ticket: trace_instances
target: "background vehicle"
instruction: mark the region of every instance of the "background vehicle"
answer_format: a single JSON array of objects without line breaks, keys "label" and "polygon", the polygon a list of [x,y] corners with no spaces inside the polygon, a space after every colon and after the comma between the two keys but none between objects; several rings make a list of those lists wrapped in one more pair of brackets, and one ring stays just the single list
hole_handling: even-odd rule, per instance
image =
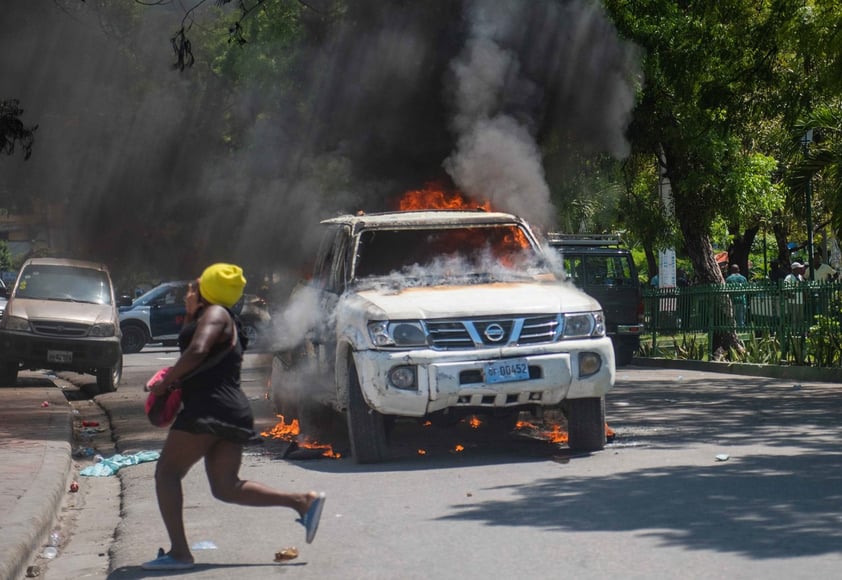
[{"label": "background vehicle", "polygon": [[[140,352],[147,343],[175,344],[186,314],[184,299],[187,291],[188,281],[173,281],[160,284],[138,297],[128,305],[120,307],[119,312],[123,352],[128,354]],[[250,346],[257,346],[263,338],[268,337],[271,324],[271,317],[264,301],[256,295],[244,294],[243,299],[231,309],[240,316],[244,332],[249,339]]]},{"label": "background vehicle", "polygon": [[576,234],[572,235],[553,233],[548,235],[548,244],[562,255],[566,277],[601,304],[605,318],[607,333],[613,342],[617,366],[629,365],[640,345],[640,335],[643,329],[643,304],[642,291],[637,270],[629,250],[621,246],[619,238],[615,236],[594,234]]},{"label": "background vehicle", "polygon": [[175,281],[160,284],[133,300],[130,305],[119,307],[119,314],[123,352],[129,354],[137,353],[149,342],[176,342],[186,312],[184,302],[188,281]]},{"label": "background vehicle", "polygon": [[95,374],[100,391],[114,391],[118,386],[122,373],[122,356],[117,308],[111,279],[107,267],[101,264],[76,260],[48,258],[35,258],[25,262],[19,274],[0,323],[0,386],[11,386],[15,384],[19,369],[45,369]]},{"label": "background vehicle", "polygon": [[[324,407],[345,413],[352,454],[358,463],[380,462],[388,457],[387,433],[391,424],[400,417],[446,422],[470,414],[483,414],[502,427],[513,428],[520,412],[562,407],[568,417],[569,447],[581,450],[601,450],[605,443],[604,395],[612,388],[615,374],[613,351],[605,330],[598,302],[555,276],[548,268],[548,259],[526,222],[510,214],[475,211],[410,211],[339,217],[323,221],[324,233],[311,280],[295,289],[287,310],[299,321],[300,334],[288,336],[288,345],[274,355],[270,381],[275,405],[285,419],[299,418],[302,432],[324,416]],[[291,319],[283,322],[288,333],[295,325]]]}]

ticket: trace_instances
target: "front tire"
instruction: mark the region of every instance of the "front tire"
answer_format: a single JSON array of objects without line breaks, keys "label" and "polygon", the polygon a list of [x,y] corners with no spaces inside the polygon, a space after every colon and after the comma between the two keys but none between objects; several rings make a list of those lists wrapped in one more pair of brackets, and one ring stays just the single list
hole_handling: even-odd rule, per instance
[{"label": "front tire", "polygon": [[99,368],[96,371],[97,386],[100,393],[106,393],[115,392],[117,389],[122,376],[122,372],[123,364],[121,355],[119,360],[115,366]]},{"label": "front tire", "polygon": [[370,408],[363,396],[355,365],[351,363],[348,373],[348,389],[349,401],[347,415],[348,430],[352,455],[357,463],[362,464],[380,463],[386,460],[389,454],[386,433],[386,422],[382,414]]},{"label": "front tire", "polygon": [[126,354],[132,354],[140,352],[146,344],[148,340],[145,331],[140,327],[134,324],[123,326],[121,344],[122,352]]},{"label": "front tire", "polygon": [[605,426],[605,410],[603,397],[593,397],[595,398],[571,399],[566,400],[568,425],[568,445],[571,450],[578,451],[598,451],[603,449],[606,443]]}]

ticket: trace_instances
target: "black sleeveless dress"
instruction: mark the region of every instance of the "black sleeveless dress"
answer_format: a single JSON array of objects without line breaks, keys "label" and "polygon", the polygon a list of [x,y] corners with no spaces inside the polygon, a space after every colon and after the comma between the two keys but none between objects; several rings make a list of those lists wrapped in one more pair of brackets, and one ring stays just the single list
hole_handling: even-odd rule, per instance
[{"label": "black sleeveless dress", "polygon": [[[183,407],[172,426],[173,429],[199,434],[212,434],[229,441],[242,444],[260,440],[254,429],[254,419],[251,407],[240,385],[240,378],[243,353],[247,340],[241,333],[241,326],[236,316],[229,311],[235,321],[238,335],[235,346],[213,366],[198,372],[181,383]],[[197,327],[197,322],[193,321],[182,328],[179,335],[179,349],[183,354],[192,339]],[[216,344],[208,355],[209,360],[228,348],[228,343]]]}]

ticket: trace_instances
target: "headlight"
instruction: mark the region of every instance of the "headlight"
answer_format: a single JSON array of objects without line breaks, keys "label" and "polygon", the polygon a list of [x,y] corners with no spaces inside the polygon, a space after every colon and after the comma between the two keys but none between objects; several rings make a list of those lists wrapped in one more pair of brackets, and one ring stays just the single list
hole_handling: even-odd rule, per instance
[{"label": "headlight", "polygon": [[576,338],[601,337],[605,335],[605,327],[603,315],[601,311],[564,315],[564,324],[561,339]]},{"label": "headlight", "polygon": [[28,319],[23,318],[14,316],[10,316],[5,320],[5,324],[4,326],[6,330],[27,332],[31,332],[31,328]]},{"label": "headlight", "polygon": [[399,389],[408,390],[417,389],[416,374],[416,366],[402,365],[391,369],[388,374],[391,385]]},{"label": "headlight", "polygon": [[107,337],[114,336],[115,332],[115,328],[114,324],[110,323],[101,323],[92,325],[89,332],[89,336],[94,337]]},{"label": "headlight", "polygon": [[402,347],[427,346],[427,336],[422,324],[418,321],[400,321],[396,322],[388,321],[369,322],[368,328],[371,339],[375,346],[381,347],[392,346]]}]

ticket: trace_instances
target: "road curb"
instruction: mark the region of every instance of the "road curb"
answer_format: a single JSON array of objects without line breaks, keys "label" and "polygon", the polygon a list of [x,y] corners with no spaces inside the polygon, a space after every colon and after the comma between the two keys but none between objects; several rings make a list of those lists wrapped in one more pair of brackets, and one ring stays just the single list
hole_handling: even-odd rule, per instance
[{"label": "road curb", "polygon": [[745,363],[699,361],[641,357],[633,359],[632,366],[680,369],[772,378],[783,380],[842,383],[842,368],[826,368],[799,366],[769,365]]},{"label": "road curb", "polygon": [[3,556],[0,562],[0,578],[19,578],[23,576],[27,567],[37,556],[54,523],[63,503],[66,488],[72,465],[70,442],[72,435],[72,414],[69,410],[69,404],[60,390],[55,388],[47,388],[45,399],[51,407],[68,407],[67,412],[50,412],[41,428],[42,437],[34,448],[31,444],[17,453],[41,453],[41,459],[36,473],[32,474],[31,484],[27,486],[9,514],[5,514],[0,539],[0,552]]}]

